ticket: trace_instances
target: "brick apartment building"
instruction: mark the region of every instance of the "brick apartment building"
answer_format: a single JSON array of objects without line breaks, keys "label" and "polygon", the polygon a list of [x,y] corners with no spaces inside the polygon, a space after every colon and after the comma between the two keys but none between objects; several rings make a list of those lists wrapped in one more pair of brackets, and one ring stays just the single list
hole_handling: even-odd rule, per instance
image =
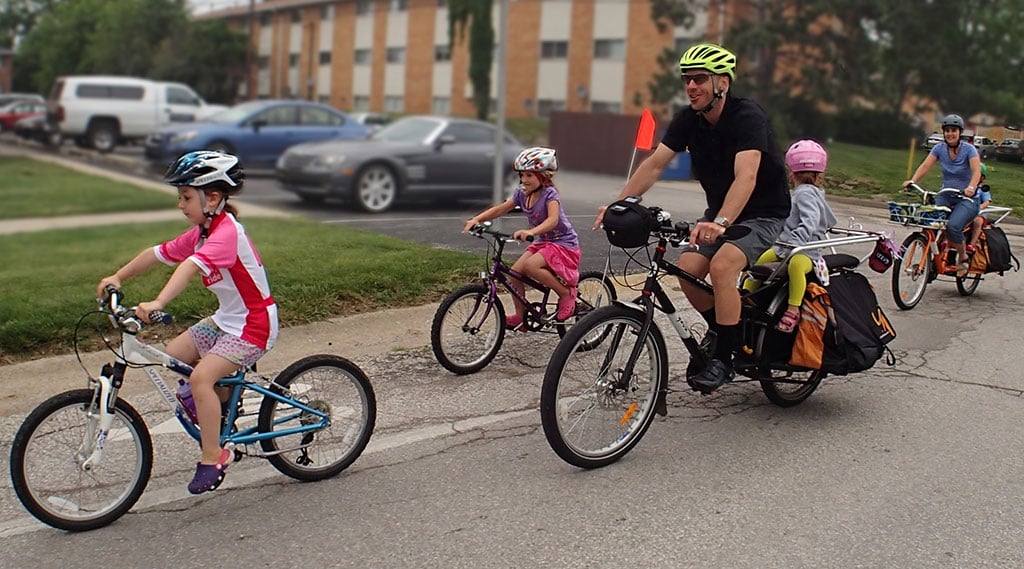
[{"label": "brick apartment building", "polygon": [[[450,50],[446,0],[267,0],[205,14],[203,18],[222,18],[239,29],[251,29],[253,59],[249,81],[240,94],[245,98],[295,97],[323,101],[345,110],[405,113],[433,113],[473,116],[472,87],[468,78],[468,33]],[[637,114],[650,102],[647,84],[658,71],[656,57],[665,46],[678,52],[699,41],[718,23],[717,15],[709,24],[708,13],[699,14],[695,26],[659,32],[651,18],[650,0],[509,0],[506,52],[506,117],[547,116],[552,110],[591,111]],[[493,15],[496,33],[500,34],[500,3],[494,0]],[[492,84],[498,74],[492,69]]]}]

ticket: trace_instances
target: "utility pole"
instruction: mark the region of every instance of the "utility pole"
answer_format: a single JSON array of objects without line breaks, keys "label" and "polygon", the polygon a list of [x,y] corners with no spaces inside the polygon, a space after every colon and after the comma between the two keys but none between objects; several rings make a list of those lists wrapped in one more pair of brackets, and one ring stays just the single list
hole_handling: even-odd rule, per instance
[{"label": "utility pole", "polygon": [[500,9],[498,22],[499,34],[497,45],[496,112],[496,130],[493,185],[493,198],[492,203],[497,204],[505,200],[504,151],[505,118],[506,102],[505,88],[506,78],[506,50],[508,34],[509,0],[499,0]]},{"label": "utility pole", "polygon": [[246,49],[245,77],[246,85],[246,96],[247,100],[255,100],[254,92],[257,88],[258,78],[258,71],[254,70],[253,59],[254,41],[258,44],[255,28],[255,0],[249,0],[248,21],[248,35]]}]

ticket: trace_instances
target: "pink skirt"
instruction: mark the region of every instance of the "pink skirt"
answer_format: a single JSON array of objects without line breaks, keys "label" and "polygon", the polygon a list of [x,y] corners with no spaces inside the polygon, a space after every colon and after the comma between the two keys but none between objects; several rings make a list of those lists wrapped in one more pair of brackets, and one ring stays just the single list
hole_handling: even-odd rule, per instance
[{"label": "pink skirt", "polygon": [[569,248],[552,242],[535,242],[527,247],[528,252],[541,254],[549,268],[569,286],[576,286],[579,278],[579,267],[581,256],[580,249]]}]

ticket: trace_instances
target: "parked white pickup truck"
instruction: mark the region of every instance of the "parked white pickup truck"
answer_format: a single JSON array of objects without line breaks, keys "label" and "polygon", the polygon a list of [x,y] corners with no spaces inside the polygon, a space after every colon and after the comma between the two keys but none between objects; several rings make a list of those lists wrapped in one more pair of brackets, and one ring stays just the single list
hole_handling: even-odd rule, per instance
[{"label": "parked white pickup truck", "polygon": [[47,98],[47,119],[51,133],[60,135],[50,137],[53,143],[70,137],[80,146],[93,148],[101,152],[110,152],[118,143],[144,139],[148,134],[172,123],[196,121],[227,108],[223,106],[207,104],[194,90],[184,84],[163,82],[140,78],[115,76],[63,76],[56,80]]}]

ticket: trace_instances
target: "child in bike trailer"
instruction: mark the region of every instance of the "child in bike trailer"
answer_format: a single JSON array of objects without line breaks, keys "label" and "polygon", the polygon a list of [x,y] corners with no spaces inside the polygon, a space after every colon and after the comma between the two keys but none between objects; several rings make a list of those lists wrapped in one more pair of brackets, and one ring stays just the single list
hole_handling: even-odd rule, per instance
[{"label": "child in bike trailer", "polygon": [[[826,201],[824,192],[820,187],[827,164],[827,152],[818,143],[811,140],[799,140],[786,151],[785,162],[789,170],[790,183],[794,186],[792,197],[792,209],[778,241],[782,243],[797,245],[823,239],[828,229],[836,224],[835,215]],[[827,269],[819,251],[815,250],[788,255],[788,308],[775,328],[786,333],[794,331],[800,319],[800,309],[806,287],[808,274],[814,269],[822,281],[827,280]],[[787,258],[787,247],[777,244],[763,253],[756,264],[770,263]],[[761,284],[759,280],[748,279],[744,286],[746,291],[753,291]]]},{"label": "child in bike trailer", "polygon": [[147,323],[151,312],[162,310],[185,289],[195,276],[200,275],[203,285],[218,296],[219,308],[212,316],[203,319],[168,343],[165,352],[194,367],[190,380],[200,426],[202,455],[188,489],[193,495],[214,490],[220,485],[234,452],[220,447],[219,438],[223,402],[214,387],[216,381],[254,363],[274,345],[278,331],[278,315],[262,261],[243,227],[236,219],[237,211],[227,200],[242,191],[244,176],[238,157],[210,150],[183,154],[166,172],[165,181],[178,189],[178,208],[194,226],[174,239],[141,251],[134,259],[100,282],[97,291],[101,297],[107,284],[120,288],[122,281],[141,274],[161,263],[178,266],[155,299],[139,304],[134,313]]},{"label": "child in bike trailer", "polygon": [[[978,246],[981,232],[987,221],[987,219],[984,214],[978,214],[972,222],[972,229],[970,239],[966,249],[969,254],[974,253]],[[981,176],[979,180],[978,191],[980,203],[979,210],[983,210],[990,205],[991,199],[990,186],[983,183],[987,176],[987,166],[982,162],[980,166],[981,172]]]},{"label": "child in bike trailer", "polygon": [[[579,278],[580,250],[578,236],[561,206],[558,192],[551,180],[558,167],[555,149],[541,147],[530,147],[522,151],[515,160],[513,167],[519,174],[521,183],[511,198],[472,217],[465,224],[464,231],[469,231],[475,224],[501,217],[519,206],[527,216],[530,229],[514,231],[513,238],[526,241],[531,236],[537,238],[513,265],[512,269],[550,288],[558,297],[556,320],[563,321],[571,317],[575,310],[576,286]],[[526,307],[515,298],[515,314],[506,316],[506,327],[512,329],[521,328]],[[515,279],[513,284],[519,293],[523,293],[523,283]]]}]

